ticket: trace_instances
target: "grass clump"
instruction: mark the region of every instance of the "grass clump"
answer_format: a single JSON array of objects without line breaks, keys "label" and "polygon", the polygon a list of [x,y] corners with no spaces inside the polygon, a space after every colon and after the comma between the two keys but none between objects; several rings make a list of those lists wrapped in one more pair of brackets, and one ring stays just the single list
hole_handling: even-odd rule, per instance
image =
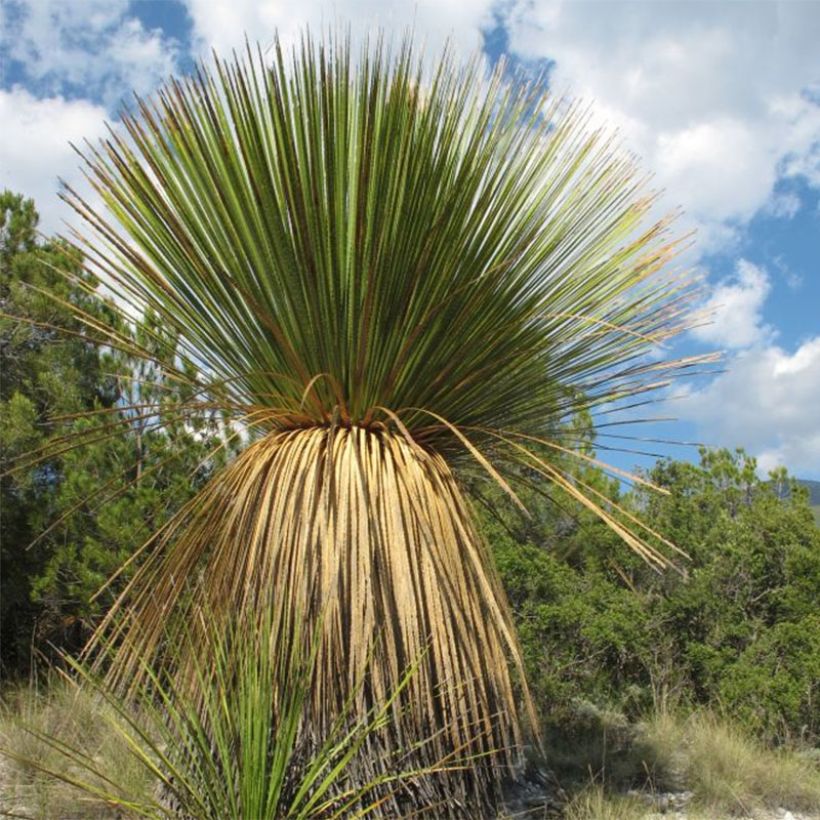
[{"label": "grass clump", "polygon": [[550,758],[553,769],[557,762],[562,786],[571,794],[560,815],[568,820],[616,820],[636,818],[657,818],[682,812],[688,820],[726,820],[733,817],[768,818],[789,811],[804,817],[820,817],[820,765],[809,747],[771,746],[735,720],[710,711],[685,712],[660,711],[626,727],[606,715],[598,715],[600,738],[595,744],[592,728]]},{"label": "grass clump", "polygon": [[[76,817],[80,809],[84,818],[110,817],[113,809],[108,801],[88,792],[82,795],[67,781],[77,776],[80,771],[88,775],[84,764],[79,766],[56,748],[57,744],[65,744],[82,751],[88,761],[106,768],[129,793],[146,797],[151,794],[152,780],[130,752],[124,739],[111,727],[111,710],[93,693],[54,675],[44,685],[11,687],[3,693],[0,705],[0,748],[14,753],[0,756],[0,813],[37,818]],[[91,773],[88,780],[93,787],[102,788],[104,781]]]},{"label": "grass clump", "polygon": [[676,788],[691,791],[693,807],[708,814],[750,814],[767,809],[785,808],[793,811],[820,812],[820,771],[814,763],[795,749],[768,747],[737,725],[711,712],[695,712],[685,719],[666,714],[656,715],[646,725],[643,737],[647,752],[645,764],[654,785],[659,788]]},{"label": "grass clump", "polygon": [[602,784],[591,784],[576,795],[564,809],[564,820],[638,820],[646,815],[646,805],[634,797],[609,794]]}]

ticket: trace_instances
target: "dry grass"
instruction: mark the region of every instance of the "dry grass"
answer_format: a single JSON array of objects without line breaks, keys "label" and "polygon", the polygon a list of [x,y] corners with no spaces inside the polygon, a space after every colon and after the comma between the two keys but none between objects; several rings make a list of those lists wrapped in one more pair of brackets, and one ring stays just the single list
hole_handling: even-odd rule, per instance
[{"label": "dry grass", "polygon": [[[669,714],[655,715],[641,727],[641,755],[649,780],[644,799],[615,792],[594,781],[578,792],[564,810],[565,820],[636,820],[652,816],[651,796],[667,790],[691,791],[693,796],[685,811],[689,820],[765,816],[779,808],[811,816],[820,815],[820,770],[809,758],[794,751],[769,749],[723,718],[704,712],[684,718]],[[71,774],[67,759],[25,730],[24,725],[85,750],[133,794],[150,797],[154,785],[103,716],[104,707],[91,694],[55,681],[46,692],[23,687],[4,692],[0,722],[0,745],[36,762],[39,767]],[[7,812],[33,818],[104,818],[118,816],[104,801],[80,795],[76,790],[27,766],[4,759],[0,765],[0,815]]]},{"label": "dry grass", "polygon": [[[591,757],[589,748],[571,746],[565,750],[565,757],[576,755],[575,775],[581,774],[578,790],[564,809],[565,820],[630,820],[634,818],[657,818],[683,811],[687,820],[727,820],[731,818],[773,818],[788,810],[802,817],[820,818],[820,765],[808,750],[772,748],[757,740],[739,726],[710,712],[705,711],[687,715],[664,712],[651,716],[642,724],[631,728],[632,737],[608,747],[604,756]],[[572,780],[571,768],[565,770],[566,783]],[[632,785],[642,788],[627,793]]]},{"label": "dry grass", "polygon": [[708,712],[700,712],[683,720],[667,714],[656,716],[646,724],[645,740],[651,759],[647,767],[661,781],[693,792],[693,806],[707,814],[752,815],[761,810],[783,808],[800,812],[820,812],[820,769],[806,757],[793,750],[768,748],[728,721]]},{"label": "dry grass", "polygon": [[602,785],[592,784],[574,797],[564,810],[564,820],[638,820],[646,815],[646,805],[640,801],[631,797],[608,794]]},{"label": "dry grass", "polygon": [[148,794],[152,785],[144,770],[128,751],[123,741],[103,717],[105,706],[90,694],[54,679],[45,690],[22,686],[6,691],[3,695],[0,716],[0,748],[7,749],[32,762],[30,766],[0,755],[0,815],[8,813],[27,817],[54,820],[58,818],[104,818],[118,816],[104,801],[79,795],[76,789],[42,772],[47,769],[69,775],[74,771],[66,758],[34,735],[29,729],[60,740],[82,749],[96,761],[104,761],[106,770],[111,772],[135,794]]}]

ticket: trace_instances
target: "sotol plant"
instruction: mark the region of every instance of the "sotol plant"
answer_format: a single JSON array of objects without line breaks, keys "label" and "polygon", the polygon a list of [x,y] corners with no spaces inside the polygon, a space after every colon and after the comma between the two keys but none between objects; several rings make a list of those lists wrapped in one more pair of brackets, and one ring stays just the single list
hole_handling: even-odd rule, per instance
[{"label": "sotol plant", "polygon": [[[354,55],[346,39],[317,41],[306,36],[288,57],[277,41],[271,56],[251,53],[171,83],[122,118],[122,128],[83,152],[90,181],[106,207],[96,209],[70,188],[65,197],[87,221],[88,235],[75,237],[90,263],[113,284],[126,314],[149,309],[179,335],[186,358],[204,375],[192,381],[190,366],[164,369],[190,386],[189,399],[163,411],[166,421],[203,408],[220,410],[247,446],[147,546],[142,562],[99,634],[121,642],[110,674],[121,683],[131,682],[199,607],[220,615],[277,608],[299,614],[309,629],[322,618],[322,646],[301,731],[328,733],[378,642],[385,649],[355,697],[361,714],[388,700],[414,658],[424,658],[372,751],[403,748],[417,770],[466,748],[474,762],[451,780],[452,810],[491,795],[519,763],[528,698],[507,604],[458,478],[477,466],[515,498],[515,482],[542,479],[598,513],[652,564],[665,565],[662,539],[571,476],[573,416],[645,402],[647,393],[703,360],[662,361],[652,352],[689,322],[690,283],[666,266],[676,249],[666,221],[652,222],[645,182],[608,137],[588,129],[583,111],[549,95],[541,84],[507,83],[503,67],[487,78],[479,61],[461,69],[446,52],[431,72],[409,44],[368,43]],[[132,340],[86,317],[105,342],[144,356]],[[282,630],[269,651],[288,656],[293,636]],[[151,405],[136,409],[153,423],[163,423]]]}]

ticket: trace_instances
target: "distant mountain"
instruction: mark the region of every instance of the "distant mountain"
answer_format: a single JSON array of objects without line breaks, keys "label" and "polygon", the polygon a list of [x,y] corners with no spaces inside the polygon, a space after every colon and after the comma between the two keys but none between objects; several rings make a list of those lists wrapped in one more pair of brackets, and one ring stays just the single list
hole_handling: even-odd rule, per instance
[{"label": "distant mountain", "polygon": [[[799,485],[807,489],[809,493],[809,504],[813,506],[820,505],[820,481],[804,479],[799,479],[795,479]],[[781,485],[781,497],[787,498],[789,494],[789,490],[788,485]]]},{"label": "distant mountain", "polygon": [[809,491],[810,497],[810,503],[812,506],[816,506],[820,505],[820,481],[802,479],[798,479],[798,483],[802,486],[806,487]]}]

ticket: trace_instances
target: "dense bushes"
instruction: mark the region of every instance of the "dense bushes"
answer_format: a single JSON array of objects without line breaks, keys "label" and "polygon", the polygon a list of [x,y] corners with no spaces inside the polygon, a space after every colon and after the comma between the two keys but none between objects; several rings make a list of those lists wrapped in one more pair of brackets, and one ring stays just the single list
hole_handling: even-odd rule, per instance
[{"label": "dense bushes", "polygon": [[[686,577],[671,573],[659,576],[628,556],[606,528],[580,512],[569,515],[567,504],[538,510],[533,524],[517,525],[506,510],[497,519],[485,513],[485,532],[493,545],[519,626],[534,694],[549,731],[582,730],[594,713],[635,718],[650,706],[708,706],[734,717],[769,740],[818,742],[820,686],[820,619],[816,613],[816,591],[820,586],[820,531],[814,525],[806,494],[781,472],[764,482],[756,478],[754,461],[741,452],[703,452],[700,465],[661,461],[651,473],[651,481],[670,490],[669,496],[644,491],[619,499],[689,554],[690,560],[680,562]],[[559,548],[554,535],[559,525],[564,532]],[[609,485],[609,494],[617,499],[617,487]]]},{"label": "dense bushes", "polygon": [[795,622],[789,621],[777,624],[764,632],[758,639],[750,643],[736,662],[728,666],[719,681],[719,694],[722,703],[727,705],[748,727],[774,737],[797,734],[800,738],[816,743],[820,729],[820,630],[820,615],[809,615]]},{"label": "dense bushes", "polygon": [[496,557],[516,616],[534,696],[541,714],[554,721],[565,720],[572,714],[575,700],[584,699],[608,706],[620,706],[637,694],[633,683],[645,677],[647,659],[643,657],[649,632],[649,613],[637,596],[614,583],[601,573],[582,573],[534,545],[518,545],[508,535],[496,533],[495,544]]}]

